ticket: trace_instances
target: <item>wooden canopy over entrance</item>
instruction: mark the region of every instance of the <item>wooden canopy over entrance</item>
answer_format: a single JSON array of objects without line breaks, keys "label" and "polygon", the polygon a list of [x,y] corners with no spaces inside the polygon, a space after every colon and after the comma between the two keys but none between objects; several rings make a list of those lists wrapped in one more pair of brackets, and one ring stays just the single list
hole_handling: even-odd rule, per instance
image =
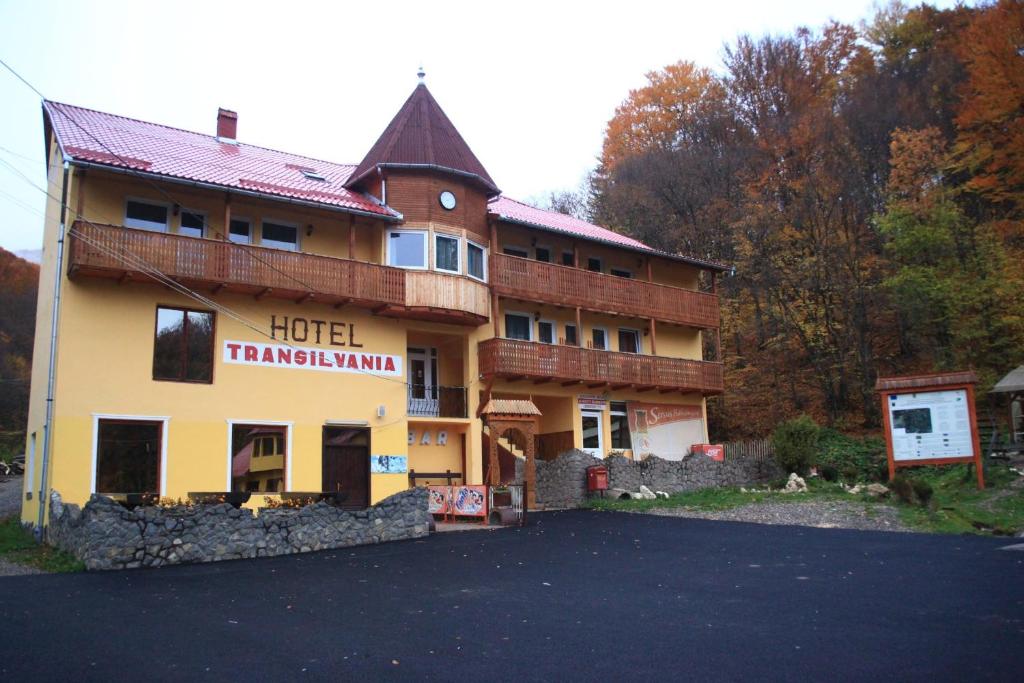
[{"label": "wooden canopy over entrance", "polygon": [[525,464],[524,473],[524,482],[526,486],[526,506],[528,510],[535,509],[535,489],[536,479],[535,456],[535,436],[538,430],[538,418],[542,413],[531,400],[523,399],[491,399],[480,412],[490,430],[489,449],[488,485],[497,486],[501,484],[498,451],[498,439],[508,430],[518,430],[524,437]]}]

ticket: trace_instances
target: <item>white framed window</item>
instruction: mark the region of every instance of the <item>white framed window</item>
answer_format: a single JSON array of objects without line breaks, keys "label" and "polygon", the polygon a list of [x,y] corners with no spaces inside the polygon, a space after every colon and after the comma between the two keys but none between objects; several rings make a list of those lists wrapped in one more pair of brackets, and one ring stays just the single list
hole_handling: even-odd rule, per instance
[{"label": "white framed window", "polygon": [[607,329],[600,327],[593,327],[592,331],[591,348],[599,350],[608,350],[607,337]]},{"label": "white framed window", "polygon": [[205,236],[206,220],[206,215],[202,212],[183,209],[180,214],[180,223],[178,233],[182,235],[201,238]]},{"label": "white framed window", "polygon": [[229,241],[240,244],[252,244],[251,223],[250,219],[239,217],[232,217],[230,221],[229,234]]},{"label": "white framed window", "polygon": [[[265,493],[278,493],[292,491],[292,472],[291,461],[294,421],[227,419],[227,454],[226,491],[246,491]],[[260,458],[258,465],[253,462],[253,456]]]},{"label": "white framed window", "polygon": [[486,281],[486,251],[483,246],[467,240],[467,273],[469,276],[482,281]]},{"label": "white framed window", "polygon": [[387,265],[413,269],[426,269],[428,264],[427,235],[426,231],[412,230],[388,230],[387,235]]},{"label": "white framed window", "polygon": [[619,277],[627,279],[632,279],[633,275],[631,271],[619,268],[612,267],[609,272],[613,276]]},{"label": "white framed window", "polygon": [[91,493],[157,493],[161,496],[166,495],[167,452],[169,416],[153,416],[98,414],[93,413]]},{"label": "white framed window", "polygon": [[263,220],[261,226],[261,246],[291,251],[298,251],[298,226],[290,223],[274,220]]},{"label": "white framed window", "polygon": [[555,321],[541,319],[543,320],[538,321],[538,341],[547,344],[554,344],[556,341],[556,335],[555,330],[557,329]]},{"label": "white framed window", "polygon": [[532,341],[533,333],[533,324],[532,317],[525,313],[505,312],[505,337],[509,339],[514,339],[528,341]]},{"label": "white framed window", "polygon": [[609,405],[610,428],[611,438],[611,448],[618,450],[627,450],[632,449],[632,445],[628,422],[627,403],[611,401]]},{"label": "white framed window", "polygon": [[503,246],[502,252],[506,255],[524,258],[529,258],[529,254],[528,249],[511,245]]},{"label": "white framed window", "polygon": [[157,232],[168,232],[168,222],[169,208],[167,204],[130,198],[126,200],[124,225],[127,227]]},{"label": "white framed window", "polygon": [[435,233],[435,246],[434,255],[435,269],[440,271],[459,274],[461,272],[460,261],[460,244],[461,240],[456,236],[439,233]]},{"label": "white framed window", "polygon": [[626,328],[620,328],[618,331],[618,348],[619,352],[632,353],[637,354],[642,353],[641,336],[639,330]]}]

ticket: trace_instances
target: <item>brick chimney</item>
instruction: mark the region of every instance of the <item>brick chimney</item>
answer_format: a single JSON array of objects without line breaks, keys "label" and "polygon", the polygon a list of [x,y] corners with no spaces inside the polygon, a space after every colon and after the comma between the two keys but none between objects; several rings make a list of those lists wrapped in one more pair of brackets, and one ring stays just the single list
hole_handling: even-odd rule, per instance
[{"label": "brick chimney", "polygon": [[237,122],[238,116],[236,112],[228,110],[219,107],[217,121],[217,137],[220,141],[227,142],[235,142],[237,133]]}]

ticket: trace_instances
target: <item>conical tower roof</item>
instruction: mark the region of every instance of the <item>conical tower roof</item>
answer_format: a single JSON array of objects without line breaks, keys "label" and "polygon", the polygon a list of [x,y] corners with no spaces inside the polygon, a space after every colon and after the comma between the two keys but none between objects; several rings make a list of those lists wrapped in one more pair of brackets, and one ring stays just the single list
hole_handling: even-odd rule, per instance
[{"label": "conical tower roof", "polygon": [[424,84],[420,82],[353,173],[346,186],[354,187],[378,167],[431,169],[470,177],[484,186],[489,197],[501,193],[492,179]]}]

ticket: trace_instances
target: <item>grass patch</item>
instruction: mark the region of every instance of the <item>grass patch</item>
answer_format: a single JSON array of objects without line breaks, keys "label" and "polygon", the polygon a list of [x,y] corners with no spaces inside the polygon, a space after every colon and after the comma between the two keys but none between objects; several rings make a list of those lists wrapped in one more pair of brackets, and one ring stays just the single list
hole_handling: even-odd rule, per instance
[{"label": "grass patch", "polygon": [[927,481],[934,491],[929,506],[899,506],[902,521],[914,528],[939,533],[973,533],[991,535],[1011,535],[1024,528],[1024,485],[1021,478],[1002,463],[990,463],[986,477],[986,490],[977,491],[975,478],[965,465],[922,468],[904,471],[906,477],[912,481]]},{"label": "grass patch", "polygon": [[75,572],[84,570],[84,564],[72,555],[50,546],[37,544],[31,532],[22,527],[17,515],[0,520],[0,558],[11,562],[31,566],[46,572]]}]

